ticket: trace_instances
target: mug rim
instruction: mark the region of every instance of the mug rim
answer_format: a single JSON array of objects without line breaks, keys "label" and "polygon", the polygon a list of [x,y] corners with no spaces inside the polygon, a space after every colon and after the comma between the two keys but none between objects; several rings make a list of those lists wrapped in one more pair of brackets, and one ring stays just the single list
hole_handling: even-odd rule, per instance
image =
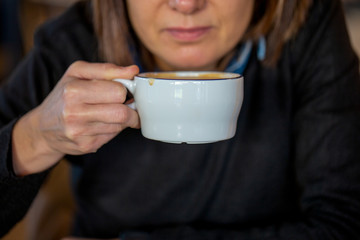
[{"label": "mug rim", "polygon": [[[151,72],[143,72],[136,75],[136,77],[147,79],[169,80],[173,80],[178,81],[176,80],[183,81],[201,81],[205,80],[206,81],[227,80],[243,78],[243,75],[242,75],[238,73],[231,72],[211,71],[161,71],[155,72],[157,71],[153,71]],[[192,74],[219,74],[230,75],[232,76],[221,78],[211,78],[197,79],[185,78],[186,75],[188,76],[192,76],[196,77],[196,75],[190,75]],[[175,74],[180,77],[178,78],[154,77],[147,76],[145,76],[150,74]]]}]

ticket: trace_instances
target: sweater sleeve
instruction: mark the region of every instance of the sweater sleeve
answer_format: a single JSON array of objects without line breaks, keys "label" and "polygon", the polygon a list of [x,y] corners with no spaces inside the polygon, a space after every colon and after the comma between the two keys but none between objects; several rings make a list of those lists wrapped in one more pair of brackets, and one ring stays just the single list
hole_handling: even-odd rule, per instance
[{"label": "sweater sleeve", "polygon": [[0,194],[0,236],[2,236],[8,232],[14,224],[22,219],[30,206],[48,172],[41,173],[20,178],[15,176],[12,168],[11,157],[11,133],[16,120],[1,128],[0,133]]},{"label": "sweater sleeve", "polygon": [[0,237],[7,233],[26,213],[29,207],[36,195],[49,170],[42,173],[32,175],[20,178],[15,175],[12,168],[12,155],[11,141],[13,128],[19,118],[39,105],[51,91],[67,69],[74,61],[78,60],[93,61],[96,51],[94,37],[88,23],[83,4],[81,2],[70,9],[60,17],[47,23],[40,28],[35,35],[34,47],[31,51],[18,66],[10,77],[0,88]]},{"label": "sweater sleeve", "polygon": [[340,1],[315,1],[308,20],[304,28],[297,38],[289,44],[287,50],[291,49],[290,56],[293,67],[293,90],[294,94],[293,105],[293,160],[293,164],[297,185],[299,214],[290,219],[278,220],[271,225],[260,226],[256,228],[239,225],[224,228],[220,226],[204,229],[200,227],[186,226],[169,226],[169,228],[156,230],[141,238],[134,234],[123,235],[125,239],[143,239],[160,240],[171,239],[244,240],[266,239],[271,240],[302,240],[306,239],[321,240],[341,239],[346,240],[360,239],[360,85],[358,60],[351,47],[346,30],[342,9]]},{"label": "sweater sleeve", "polygon": [[44,75],[37,75],[41,72],[33,69],[33,65],[43,64],[44,60],[38,50],[33,50],[25,60],[20,64],[16,70],[0,90],[0,182],[0,236],[6,234],[11,228],[14,225],[23,218],[36,195],[46,175],[46,172],[23,177],[18,177],[14,174],[12,160],[12,133],[14,126],[19,118],[35,107],[40,104],[46,93],[44,85],[41,86],[41,80],[45,80],[48,76]]}]

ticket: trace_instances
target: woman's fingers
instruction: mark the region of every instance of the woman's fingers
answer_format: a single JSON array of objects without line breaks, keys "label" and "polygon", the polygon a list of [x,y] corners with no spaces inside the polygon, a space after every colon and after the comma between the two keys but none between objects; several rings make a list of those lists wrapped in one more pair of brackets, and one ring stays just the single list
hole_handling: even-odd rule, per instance
[{"label": "woman's fingers", "polygon": [[139,72],[139,68],[135,65],[125,67],[121,67],[113,64],[107,63],[90,63],[82,61],[77,61],[72,64],[68,69],[65,74],[68,77],[86,80],[91,80],[95,79],[104,80],[111,80],[116,78],[120,78],[131,79]]},{"label": "woman's fingers", "polygon": [[[60,147],[67,151],[67,154],[76,155],[81,155],[89,153],[94,153],[106,143],[110,141],[112,139],[118,134],[116,133],[112,133],[114,134],[105,134],[93,136],[81,136],[77,137],[72,141],[63,142],[65,143]],[[57,150],[62,151],[62,149]]]},{"label": "woman's fingers", "polygon": [[126,98],[126,90],[120,83],[109,81],[116,78],[132,79],[139,71],[137,66],[121,67],[111,64],[89,63],[80,61],[72,64],[52,91],[41,104],[19,120],[14,128],[13,137],[14,170],[19,176],[43,171],[56,163],[66,154],[73,154],[80,155],[97,151],[102,146],[113,138],[127,127],[138,128],[140,123],[137,112],[124,105]]},{"label": "woman's fingers", "polygon": [[91,105],[83,106],[89,108],[89,112],[93,115],[87,119],[89,123],[93,122],[94,123],[98,122],[108,124],[119,124],[126,127],[139,128],[140,123],[139,116],[137,112],[126,105],[122,104],[99,104],[95,105]]},{"label": "woman's fingers", "polygon": [[38,125],[39,133],[43,138],[49,148],[65,154],[81,154],[95,151],[104,144],[109,141],[127,127],[136,128],[140,128],[140,122],[138,113],[127,106],[123,104],[126,100],[127,89],[121,84],[110,80],[117,78],[121,78],[132,79],[139,71],[138,66],[120,67],[113,64],[95,63],[90,63],[79,61],[72,64],[54,89],[38,109]]},{"label": "woman's fingers", "polygon": [[78,106],[71,109],[65,109],[62,117],[67,133],[70,134],[69,139],[71,136],[86,135],[96,135],[98,134],[119,132],[124,129],[128,127],[139,128],[140,122],[138,113],[132,109],[125,105],[121,104],[83,104]]},{"label": "woman's fingers", "polygon": [[117,82],[112,81],[98,80],[83,80],[75,79],[75,80],[67,82],[64,85],[63,98],[67,101],[73,101],[82,102],[90,104],[115,103],[124,103],[127,95],[127,91],[125,87],[121,84]]}]

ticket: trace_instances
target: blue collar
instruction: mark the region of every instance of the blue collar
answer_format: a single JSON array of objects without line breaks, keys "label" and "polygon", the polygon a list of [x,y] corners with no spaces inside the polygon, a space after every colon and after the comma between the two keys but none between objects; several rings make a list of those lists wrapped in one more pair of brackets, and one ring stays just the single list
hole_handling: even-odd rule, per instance
[{"label": "blue collar", "polygon": [[[248,40],[243,44],[239,47],[236,54],[230,62],[228,66],[225,70],[227,72],[232,72],[236,73],[243,74],[248,64],[251,54],[254,45],[252,41]],[[260,37],[257,46],[257,59],[261,61],[265,59],[266,51],[266,41],[264,37]]]}]

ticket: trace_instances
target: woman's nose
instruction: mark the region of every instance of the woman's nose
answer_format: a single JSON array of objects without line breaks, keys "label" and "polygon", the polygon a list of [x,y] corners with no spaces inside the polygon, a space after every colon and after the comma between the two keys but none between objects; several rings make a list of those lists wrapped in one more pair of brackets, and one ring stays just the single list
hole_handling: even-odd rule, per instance
[{"label": "woman's nose", "polygon": [[196,12],[202,9],[206,5],[206,1],[208,0],[169,0],[169,6],[173,9],[184,14],[191,14]]}]

